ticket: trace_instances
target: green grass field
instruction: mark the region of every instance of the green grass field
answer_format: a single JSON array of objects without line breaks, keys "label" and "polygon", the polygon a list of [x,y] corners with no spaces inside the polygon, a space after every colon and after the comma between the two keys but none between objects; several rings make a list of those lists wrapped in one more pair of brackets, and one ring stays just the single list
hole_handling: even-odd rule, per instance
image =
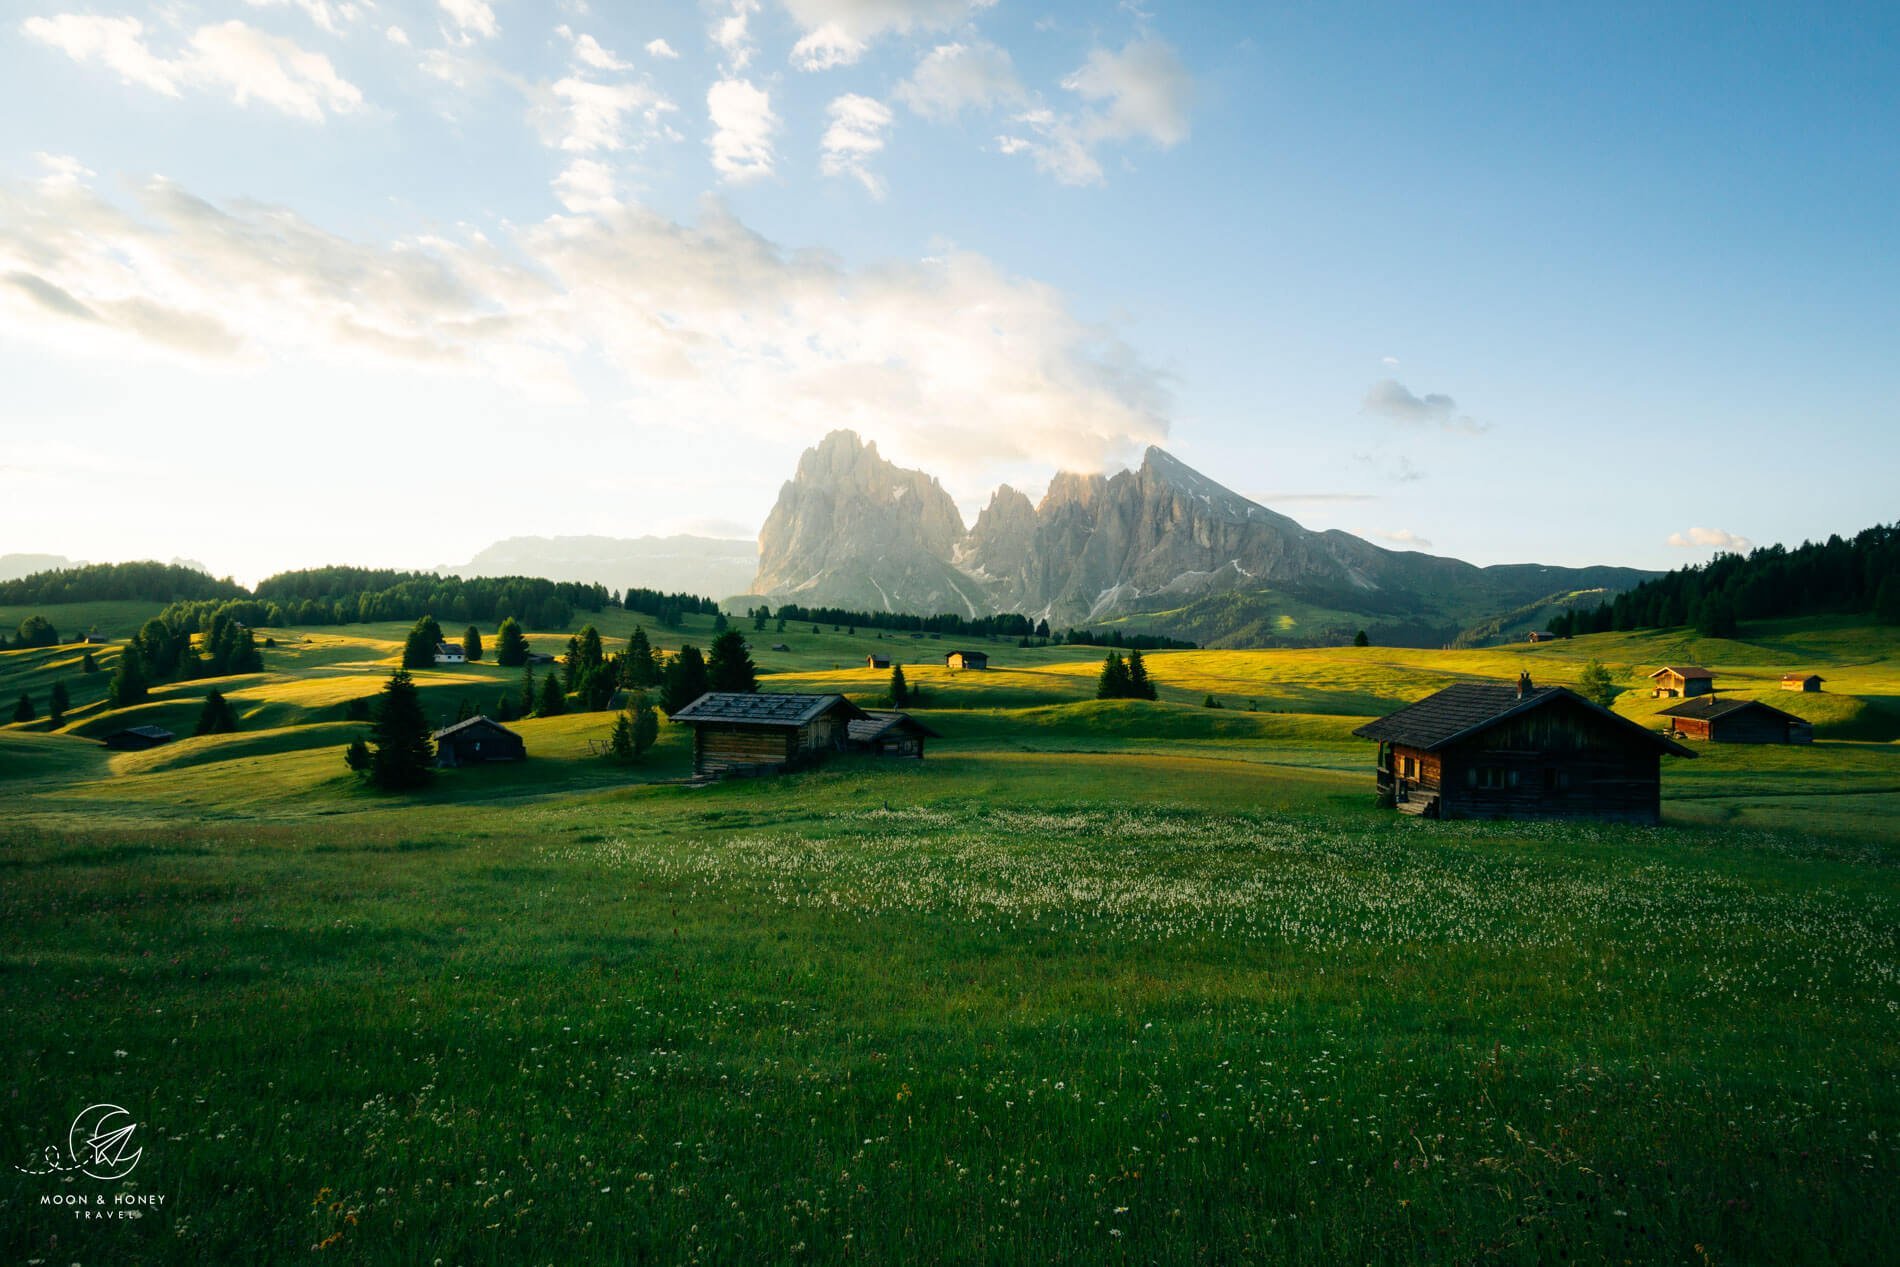
[{"label": "green grass field", "polygon": [[[7,1262],[359,1260],[363,1262],[1104,1261],[1853,1263],[1887,1261],[1900,1202],[1900,639],[1894,631],[1816,621],[1747,627],[1734,642],[1647,633],[1459,652],[1365,649],[1154,653],[1158,703],[1093,701],[1097,652],[992,644],[990,673],[944,671],[945,642],[801,629],[751,634],[767,690],[841,690],[872,702],[888,676],[861,666],[870,651],[902,660],[941,739],[921,766],[845,759],[800,775],[689,788],[690,739],[666,726],[648,760],[628,768],[591,755],[609,713],[517,722],[531,757],[519,766],[451,771],[409,799],[372,794],[343,769],[349,701],[374,694],[400,653],[399,625],[276,631],[261,674],[167,686],[129,714],[104,710],[105,673],[81,677],[75,648],[0,653],[0,701],[65,680],[75,705],[63,728],[0,726],[0,1012],[9,1074],[0,1171],[0,1258]],[[1758,696],[1816,722],[1816,744],[1774,749],[1710,746],[1665,767],[1662,828],[1405,820],[1375,807],[1360,721],[1458,679],[1573,681],[1593,655],[1612,667],[1625,716],[1654,716],[1644,673],[1670,660],[1710,664],[1725,692]],[[140,1123],[141,1164],[118,1184],[23,1174],[88,1103],[121,1104]],[[185,735],[213,686],[238,708],[240,732],[114,755],[90,737],[147,717]],[[516,673],[479,665],[417,674],[427,707],[443,719],[517,689]],[[90,1224],[41,1197],[66,1192],[163,1196],[138,1219]],[[1828,676],[1819,697],[1776,689],[1795,668]],[[619,611],[596,623],[617,643],[635,621]],[[704,620],[655,642],[710,641]]]}]

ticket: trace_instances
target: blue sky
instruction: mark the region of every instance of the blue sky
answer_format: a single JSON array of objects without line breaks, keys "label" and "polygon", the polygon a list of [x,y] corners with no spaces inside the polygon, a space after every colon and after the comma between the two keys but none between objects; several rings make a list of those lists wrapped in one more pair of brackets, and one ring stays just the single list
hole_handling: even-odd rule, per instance
[{"label": "blue sky", "polygon": [[1292,6],[972,3],[968,0],[739,0],[661,5],[497,0],[234,0],[230,3],[22,0],[0,26],[0,501],[0,547],[98,559],[183,555],[244,577],[321,562],[444,564],[506,534],[754,532],[801,449],[840,424],[940,476],[971,517],[1002,479],[1035,494],[1058,467],[1115,468],[1156,444],[1307,524],[1475,560],[1675,566],[1739,541],[1794,541],[1894,518],[1900,457],[1900,9],[1870,7]]}]

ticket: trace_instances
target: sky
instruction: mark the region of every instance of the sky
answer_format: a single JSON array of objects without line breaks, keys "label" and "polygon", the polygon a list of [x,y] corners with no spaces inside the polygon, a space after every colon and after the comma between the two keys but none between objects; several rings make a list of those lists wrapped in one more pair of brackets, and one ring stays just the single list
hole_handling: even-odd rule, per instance
[{"label": "sky", "polygon": [[1003,480],[1037,497],[1055,470],[1118,470],[1153,445],[1307,525],[1478,562],[1676,566],[1754,544],[1847,534],[1900,512],[1900,6],[1021,3],[1016,0],[228,0],[9,0],[0,13],[0,550],[99,560],[187,557],[244,581],[301,566],[451,564],[508,535],[755,534],[802,450],[839,426],[940,477],[970,520]]}]

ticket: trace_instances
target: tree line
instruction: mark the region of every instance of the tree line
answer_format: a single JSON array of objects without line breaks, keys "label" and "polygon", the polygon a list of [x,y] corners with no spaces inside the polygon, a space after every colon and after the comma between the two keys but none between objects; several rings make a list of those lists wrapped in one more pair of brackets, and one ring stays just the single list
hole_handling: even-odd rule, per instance
[{"label": "tree line", "polygon": [[229,579],[215,579],[198,569],[152,561],[111,564],[95,564],[45,571],[0,583],[0,605],[48,604],[108,601],[138,601],[165,603],[183,599],[217,599],[245,597],[246,591]]},{"label": "tree line", "polygon": [[1733,637],[1739,621],[1829,614],[1870,615],[1882,623],[1900,624],[1900,523],[1866,529],[1847,540],[1837,535],[1791,549],[1781,545],[1758,547],[1747,554],[1723,553],[1704,564],[1685,567],[1646,581],[1589,610],[1575,608],[1550,621],[1550,631],[1564,637],[1589,633],[1691,626],[1708,637]]}]

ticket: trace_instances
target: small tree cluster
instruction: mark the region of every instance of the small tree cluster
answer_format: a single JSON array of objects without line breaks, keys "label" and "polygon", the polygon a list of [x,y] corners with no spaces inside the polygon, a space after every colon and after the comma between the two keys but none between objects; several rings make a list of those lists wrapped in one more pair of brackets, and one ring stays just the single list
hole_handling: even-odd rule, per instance
[{"label": "small tree cluster", "polygon": [[397,669],[385,685],[376,706],[368,745],[358,738],[346,749],[345,762],[349,769],[366,776],[373,785],[385,791],[401,791],[424,786],[433,776],[434,747],[430,728],[418,691],[406,669]]},{"label": "small tree cluster", "polygon": [[1125,660],[1119,652],[1111,651],[1106,656],[1098,682],[1096,699],[1128,699],[1153,700],[1157,698],[1156,686],[1148,675],[1140,650],[1130,650]]}]

